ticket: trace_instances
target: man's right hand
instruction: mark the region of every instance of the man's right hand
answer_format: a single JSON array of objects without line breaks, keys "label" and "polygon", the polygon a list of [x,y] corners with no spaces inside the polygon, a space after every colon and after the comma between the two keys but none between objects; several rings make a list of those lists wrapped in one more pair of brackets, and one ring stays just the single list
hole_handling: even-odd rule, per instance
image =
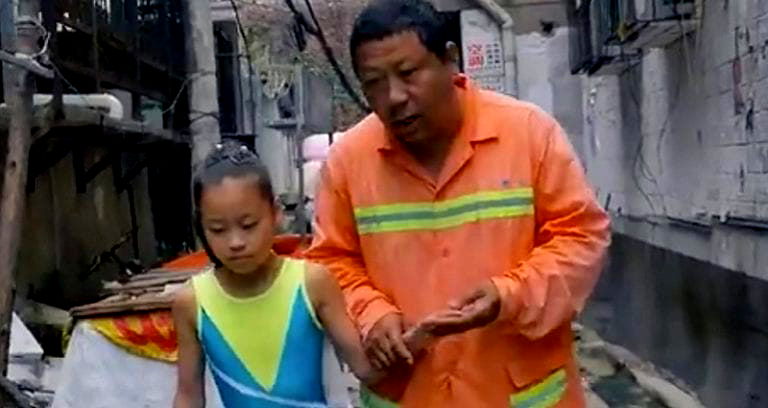
[{"label": "man's right hand", "polygon": [[409,365],[413,363],[413,356],[406,346],[403,338],[404,328],[402,317],[399,313],[390,313],[381,318],[373,327],[364,340],[364,344],[367,355],[376,368],[380,370],[384,370],[402,361],[406,361]]}]

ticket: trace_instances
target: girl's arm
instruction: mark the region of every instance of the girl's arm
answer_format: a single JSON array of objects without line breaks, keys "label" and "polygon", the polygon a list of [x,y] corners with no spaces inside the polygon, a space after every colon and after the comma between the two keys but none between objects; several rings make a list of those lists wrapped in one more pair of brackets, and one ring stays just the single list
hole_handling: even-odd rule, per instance
[{"label": "girl's arm", "polygon": [[362,381],[369,384],[376,382],[382,376],[370,363],[364,352],[359,333],[347,314],[344,299],[339,285],[324,267],[314,264],[308,264],[306,279],[306,285],[311,302],[317,316],[325,331],[345,362],[349,364],[355,375]]},{"label": "girl's arm", "polygon": [[[364,350],[359,332],[348,315],[342,291],[334,277],[322,266],[315,264],[308,264],[307,271],[307,285],[308,293],[317,316],[334,345],[359,379],[368,384],[373,384],[384,377],[385,373],[372,365]],[[403,335],[404,342],[413,356],[417,355],[438,337],[442,336],[440,330],[443,324],[452,322],[460,312],[453,310],[448,310],[434,313],[415,326],[406,331]]]},{"label": "girl's arm", "polygon": [[196,322],[197,307],[193,290],[190,285],[178,291],[172,308],[175,327],[178,337],[178,360],[177,364],[178,376],[178,383],[173,408],[203,408],[205,404],[203,377],[204,373],[201,347],[197,337]]}]

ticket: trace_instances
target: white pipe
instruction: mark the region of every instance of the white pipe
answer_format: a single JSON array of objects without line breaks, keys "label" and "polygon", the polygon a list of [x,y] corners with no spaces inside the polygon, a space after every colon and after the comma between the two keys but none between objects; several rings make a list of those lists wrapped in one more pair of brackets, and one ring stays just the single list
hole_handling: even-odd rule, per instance
[{"label": "white pipe", "polygon": [[[62,96],[64,106],[77,106],[91,108],[105,113],[108,117],[119,120],[124,119],[124,109],[122,104],[118,98],[113,95],[104,93],[106,94],[66,94]],[[33,105],[44,105],[50,103],[54,97],[50,94],[33,94]]]},{"label": "white pipe", "polygon": [[514,22],[510,14],[502,7],[493,0],[475,0],[475,2],[489,14],[493,18],[500,24],[501,28],[511,28],[514,26]]}]

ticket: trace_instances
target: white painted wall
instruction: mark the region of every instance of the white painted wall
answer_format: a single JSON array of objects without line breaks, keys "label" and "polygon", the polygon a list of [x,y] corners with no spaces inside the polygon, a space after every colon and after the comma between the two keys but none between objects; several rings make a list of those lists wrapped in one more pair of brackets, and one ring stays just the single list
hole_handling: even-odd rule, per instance
[{"label": "white painted wall", "polygon": [[582,104],[582,87],[580,78],[569,74],[569,35],[570,29],[566,27],[558,27],[549,35],[545,35],[539,32],[532,32],[516,36],[517,60],[517,86],[519,99],[535,103],[554,116],[561,124],[568,134],[577,151],[581,154],[583,147],[582,129],[583,125]]},{"label": "white painted wall", "polygon": [[[602,202],[610,202],[609,209],[618,216],[614,225],[618,231],[689,256],[768,280],[768,234],[727,226],[721,223],[733,217],[768,220],[768,1],[746,0],[729,3],[706,1],[703,20],[699,30],[688,40],[674,43],[663,49],[647,50],[640,64],[617,77],[590,77],[583,80],[585,162],[590,178],[597,188]],[[707,233],[670,224],[669,219],[698,220],[714,223],[712,231]],[[735,90],[741,93],[744,104],[740,110],[736,109]],[[734,68],[741,80],[738,84],[734,79]],[[620,215],[630,215],[635,221],[629,221]]]}]

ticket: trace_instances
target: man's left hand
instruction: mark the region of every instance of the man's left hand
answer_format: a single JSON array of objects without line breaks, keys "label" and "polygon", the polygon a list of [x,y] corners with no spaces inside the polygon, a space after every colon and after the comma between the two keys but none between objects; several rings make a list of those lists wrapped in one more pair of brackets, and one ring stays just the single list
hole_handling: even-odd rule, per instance
[{"label": "man's left hand", "polygon": [[449,303],[449,311],[438,313],[431,317],[426,319],[424,323],[430,329],[431,335],[442,336],[459,333],[486,326],[491,323],[498,317],[501,306],[501,299],[498,290],[493,282],[489,280],[466,295]]}]

